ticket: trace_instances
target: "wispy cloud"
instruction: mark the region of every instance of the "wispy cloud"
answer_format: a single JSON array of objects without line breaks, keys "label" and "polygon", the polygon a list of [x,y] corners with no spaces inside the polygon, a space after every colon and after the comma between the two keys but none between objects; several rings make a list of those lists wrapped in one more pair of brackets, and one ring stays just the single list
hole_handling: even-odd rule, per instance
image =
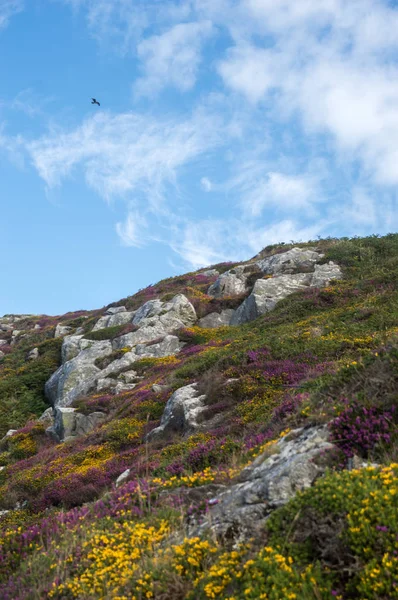
[{"label": "wispy cloud", "polygon": [[49,187],[55,186],[72,173],[74,168],[82,168],[88,184],[106,199],[129,192],[144,191],[148,193],[151,188],[159,189],[163,183],[174,182],[177,169],[219,143],[221,122],[211,115],[204,114],[199,111],[190,118],[178,121],[174,119],[158,120],[134,113],[129,113],[114,115],[104,112],[100,112],[86,120],[82,125],[71,131],[55,130],[35,141],[28,144],[27,148],[40,175]]},{"label": "wispy cloud", "polygon": [[23,0],[0,0],[0,29],[1,29],[7,26],[12,16],[22,11],[24,6]]},{"label": "wispy cloud", "polygon": [[203,22],[177,24],[161,35],[152,36],[139,43],[137,53],[143,64],[144,76],[138,80],[134,86],[137,95],[146,96],[152,96],[156,94],[164,87],[171,85],[182,91],[188,91],[194,86],[198,69],[201,59],[201,47],[206,38],[212,34],[212,25],[210,21],[201,21]]},{"label": "wispy cloud", "polygon": [[130,211],[128,214],[124,222],[118,222],[116,225],[116,231],[123,245],[127,246],[142,247],[145,243],[145,231],[147,227],[147,222],[138,211]]}]

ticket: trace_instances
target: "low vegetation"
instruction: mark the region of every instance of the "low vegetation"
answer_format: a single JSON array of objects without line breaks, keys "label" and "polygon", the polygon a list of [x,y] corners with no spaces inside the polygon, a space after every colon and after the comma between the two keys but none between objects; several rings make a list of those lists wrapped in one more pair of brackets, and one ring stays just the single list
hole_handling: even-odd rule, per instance
[{"label": "low vegetation", "polygon": [[[46,338],[46,327],[15,343],[0,362],[0,417],[1,435],[11,427],[19,431],[0,443],[0,509],[19,507],[0,518],[0,597],[6,600],[52,598],[56,600],[90,599],[139,600],[218,599],[227,600],[398,599],[398,286],[398,234],[381,237],[318,240],[310,243],[343,268],[344,278],[323,289],[311,289],[286,297],[273,311],[244,326],[214,329],[186,328],[177,333],[186,345],[178,355],[159,359],[145,358],[133,366],[142,378],[134,389],[120,394],[93,394],[78,400],[75,406],[87,414],[99,410],[107,415],[104,423],[91,433],[67,444],[55,444],[45,434],[45,425],[35,419],[46,407],[42,386],[60,362],[60,339]],[[338,450],[326,475],[272,514],[257,537],[234,545],[224,538],[188,536],[188,524],[209,511],[206,488],[234,481],[241,469],[289,429],[325,423]],[[171,391],[195,381],[207,398],[202,427],[193,434],[147,443],[145,434],[158,425]],[[151,298],[169,299],[179,292],[188,296],[200,316],[233,305],[234,299],[214,300],[205,293],[216,277],[193,273],[163,281],[121,301],[132,311]],[[89,333],[100,312],[83,320],[88,339],[113,339],[124,327]],[[354,456],[376,466],[348,469]],[[266,247],[260,257],[289,249],[288,245]],[[115,488],[115,479],[128,467],[131,473],[121,487]],[[38,346],[39,359],[27,362],[27,352]],[[234,265],[215,266],[219,272]]]}]

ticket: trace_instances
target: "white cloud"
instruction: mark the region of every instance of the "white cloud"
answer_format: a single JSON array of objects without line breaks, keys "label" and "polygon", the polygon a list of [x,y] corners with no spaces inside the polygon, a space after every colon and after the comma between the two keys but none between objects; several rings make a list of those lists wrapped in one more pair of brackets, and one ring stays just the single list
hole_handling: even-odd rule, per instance
[{"label": "white cloud", "polygon": [[145,75],[136,82],[134,86],[137,95],[146,96],[156,95],[164,87],[170,85],[184,92],[189,90],[194,86],[201,58],[201,47],[204,41],[212,32],[212,25],[210,21],[181,23],[174,26],[163,34],[151,36],[140,43],[137,48],[138,57],[142,60]]},{"label": "white cloud", "polygon": [[11,17],[23,10],[23,0],[0,0],[0,29],[1,29],[7,26]]},{"label": "white cloud", "polygon": [[209,178],[205,177],[202,177],[200,181],[202,189],[206,192],[210,192],[213,188],[213,185]]},{"label": "white cloud", "polygon": [[298,115],[308,132],[331,135],[339,152],[351,152],[351,157],[347,154],[346,159],[360,159],[367,170],[380,183],[395,186],[398,182],[396,139],[398,135],[398,70],[391,58],[396,58],[398,51],[398,38],[390,33],[398,23],[398,11],[381,2],[328,0],[321,3],[310,0],[300,2],[261,0],[242,0],[241,5],[246,7],[248,16],[242,29],[246,34],[249,27],[257,39],[262,35],[264,43],[259,45],[244,35],[218,64],[218,70],[227,88],[244,95],[250,103],[262,102],[276,120],[281,122]]},{"label": "white cloud", "polygon": [[49,187],[57,185],[66,177],[71,175],[74,169],[81,168],[85,174],[87,184],[108,200],[113,196],[142,192],[155,204],[164,184],[175,182],[177,169],[188,163],[194,158],[220,143],[220,123],[214,116],[198,112],[186,120],[154,120],[135,113],[128,113],[113,115],[101,111],[72,131],[55,130],[36,141],[27,144],[27,148],[40,175]]},{"label": "white cloud", "polygon": [[126,220],[123,222],[118,222],[115,227],[117,233],[120,238],[123,245],[128,246],[142,247],[145,242],[147,223],[145,219],[136,211],[128,213]]},{"label": "white cloud", "polygon": [[248,172],[241,174],[235,186],[241,198],[241,204],[246,214],[252,217],[259,217],[267,207],[272,207],[279,211],[291,212],[295,210],[304,211],[311,211],[313,204],[320,201],[322,197],[315,178],[305,175],[298,176],[272,171],[265,174],[263,168],[259,173],[255,173],[253,168],[249,168]]}]

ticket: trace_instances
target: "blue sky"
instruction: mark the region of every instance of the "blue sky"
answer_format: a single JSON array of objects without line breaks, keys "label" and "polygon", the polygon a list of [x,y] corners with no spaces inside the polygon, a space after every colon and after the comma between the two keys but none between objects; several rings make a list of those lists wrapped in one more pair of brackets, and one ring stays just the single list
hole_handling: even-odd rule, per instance
[{"label": "blue sky", "polygon": [[[141,0],[0,0],[0,263],[1,275],[0,314],[23,312],[61,314],[67,311],[100,307],[161,279],[217,262],[250,258],[268,243],[299,241],[328,236],[383,234],[398,230],[398,35],[398,4],[388,0]],[[101,107],[90,105],[92,95],[101,102]]]}]

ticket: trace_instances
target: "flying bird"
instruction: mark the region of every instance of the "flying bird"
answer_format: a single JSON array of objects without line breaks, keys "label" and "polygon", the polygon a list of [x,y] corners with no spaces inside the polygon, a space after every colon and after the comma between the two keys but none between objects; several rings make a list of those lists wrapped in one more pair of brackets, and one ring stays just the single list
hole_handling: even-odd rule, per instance
[{"label": "flying bird", "polygon": [[92,102],[90,103],[94,104],[98,104],[96,105],[100,106],[100,103],[94,98],[92,98]]}]

